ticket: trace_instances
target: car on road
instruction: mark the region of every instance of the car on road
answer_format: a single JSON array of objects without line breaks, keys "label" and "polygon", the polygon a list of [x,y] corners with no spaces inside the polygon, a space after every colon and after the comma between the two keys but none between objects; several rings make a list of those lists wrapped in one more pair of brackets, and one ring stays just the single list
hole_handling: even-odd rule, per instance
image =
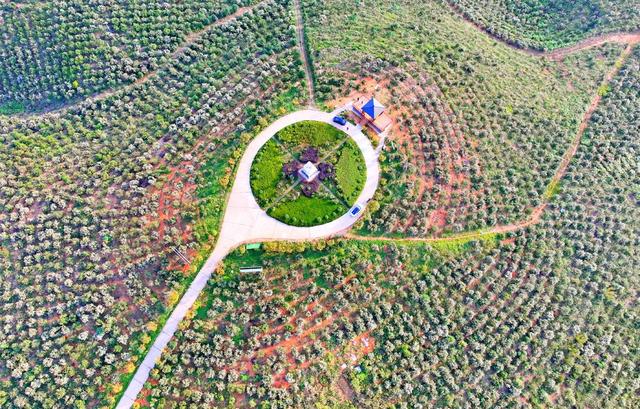
[{"label": "car on road", "polygon": [[337,116],[336,115],[333,119],[333,122],[338,124],[342,126],[345,126],[347,122],[346,121],[343,117]]},{"label": "car on road", "polygon": [[349,215],[353,217],[357,217],[360,213],[362,209],[362,206],[359,204],[354,205],[349,212]]}]

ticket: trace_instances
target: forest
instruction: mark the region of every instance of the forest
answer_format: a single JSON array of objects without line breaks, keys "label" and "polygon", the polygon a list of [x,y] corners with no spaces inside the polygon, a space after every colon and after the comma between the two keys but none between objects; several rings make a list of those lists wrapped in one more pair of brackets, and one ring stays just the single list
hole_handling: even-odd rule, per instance
[{"label": "forest", "polygon": [[[310,107],[328,112],[354,95],[372,94],[386,105],[394,123],[380,150],[380,186],[353,229],[340,237],[308,242],[265,242],[257,249],[242,245],[227,256],[176,330],[137,398],[134,408],[246,407],[251,408],[484,408],[579,407],[634,408],[640,406],[639,250],[640,246],[640,9],[633,0],[581,1],[409,0],[188,0],[180,1],[24,0],[0,4],[0,408],[115,408],[178,302],[214,248],[239,160],[249,142],[279,116]],[[354,144],[345,143],[335,156],[335,193],[351,205],[362,188],[362,165]],[[264,167],[275,176],[260,188],[276,187],[286,162],[277,156]],[[315,222],[336,210],[305,206],[282,213],[303,212]],[[260,273],[240,273],[246,266],[263,266]]]},{"label": "forest", "polygon": [[569,2],[560,0],[543,1],[539,0],[522,1],[508,0],[504,1],[488,0],[447,0],[450,5],[462,15],[485,29],[488,33],[519,47],[543,50],[561,47],[593,36],[615,32],[640,32],[640,8],[635,0],[610,1],[578,0]]},{"label": "forest", "polygon": [[199,31],[220,19],[233,14],[240,7],[249,5],[255,1],[218,0],[214,1],[192,0],[181,2],[136,1],[132,2],[105,2],[56,0],[58,1],[32,2],[29,6],[21,7],[5,3],[0,30],[0,112],[12,113],[30,109],[46,109],[122,85],[143,81],[168,59],[174,59],[182,50],[181,44]]}]

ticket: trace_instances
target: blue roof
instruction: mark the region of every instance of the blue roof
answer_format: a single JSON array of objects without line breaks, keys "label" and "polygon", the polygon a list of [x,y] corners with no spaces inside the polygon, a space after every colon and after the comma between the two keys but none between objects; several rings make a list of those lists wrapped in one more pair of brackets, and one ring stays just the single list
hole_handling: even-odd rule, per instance
[{"label": "blue roof", "polygon": [[374,98],[372,98],[363,106],[362,110],[373,119],[375,119],[381,114],[384,112],[385,108],[381,103]]}]

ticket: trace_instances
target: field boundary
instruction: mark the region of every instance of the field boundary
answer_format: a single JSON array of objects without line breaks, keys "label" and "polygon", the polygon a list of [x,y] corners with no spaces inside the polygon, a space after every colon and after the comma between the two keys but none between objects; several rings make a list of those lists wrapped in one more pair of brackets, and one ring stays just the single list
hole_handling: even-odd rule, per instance
[{"label": "field boundary", "polygon": [[545,50],[529,47],[522,47],[512,40],[506,39],[498,35],[487,30],[485,26],[472,20],[466,14],[460,7],[448,0],[446,2],[455,15],[465,22],[494,40],[507,46],[510,48],[529,55],[547,58],[556,61],[561,60],[570,54],[609,43],[630,44],[634,44],[640,42],[640,30],[628,32],[620,31],[593,35],[585,38],[573,44],[550,50]]},{"label": "field boundary", "polygon": [[[135,81],[127,83],[89,95],[68,101],[68,103],[30,112],[6,115],[3,116],[8,118],[30,119],[48,115],[53,116],[58,116],[75,107],[82,104],[88,104],[114,96],[118,92],[143,84],[157,76],[164,65],[146,73]],[[185,39],[168,57],[171,62],[188,48],[192,44],[213,28],[224,25],[244,15],[263,4],[266,1],[261,1],[253,5],[239,8],[233,13],[223,17],[198,30],[188,34]]]}]

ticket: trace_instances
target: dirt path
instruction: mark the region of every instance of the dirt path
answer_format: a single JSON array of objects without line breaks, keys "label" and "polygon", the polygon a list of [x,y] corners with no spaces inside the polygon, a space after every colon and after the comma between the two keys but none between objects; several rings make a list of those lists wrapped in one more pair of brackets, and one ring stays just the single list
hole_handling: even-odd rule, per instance
[{"label": "dirt path", "polygon": [[467,17],[461,8],[449,1],[446,2],[454,13],[468,24],[481,31],[496,41],[501,43],[515,50],[534,56],[544,57],[555,61],[560,60],[571,54],[608,43],[628,44],[635,44],[640,43],[640,31],[626,32],[614,32],[592,36],[580,41],[573,45],[555,49],[551,51],[547,51],[531,48],[523,48],[512,41],[501,37],[496,34],[490,32],[483,26]]},{"label": "dirt path", "polygon": [[[546,53],[538,51],[538,55],[542,55],[553,60],[560,60],[570,54],[583,50],[599,46],[608,43],[614,43],[632,45],[640,43],[640,31],[628,33],[617,32],[600,35],[583,40],[571,46],[560,48]],[[529,50],[533,54],[537,53],[533,50]]]},{"label": "dirt path", "polygon": [[[38,111],[36,112],[12,115],[8,116],[27,119],[48,115],[59,116],[76,105],[84,103],[89,104],[93,102],[111,97],[121,90],[135,87],[144,83],[157,76],[159,70],[148,72],[133,82],[97,93],[90,96],[71,101],[67,104]],[[199,30],[191,33],[185,37],[183,43],[170,54],[169,58],[173,60],[182,53],[193,43],[199,39],[212,28],[224,25],[261,5],[263,1],[250,6],[239,8],[236,12],[219,19]]]},{"label": "dirt path", "polygon": [[[472,232],[461,233],[446,237],[418,237],[396,238],[380,236],[374,237],[355,235],[347,233],[345,237],[353,239],[369,241],[422,242],[442,242],[471,239],[476,239],[486,235],[499,234],[521,230],[539,222],[551,198],[552,197],[545,197],[542,203],[538,206],[534,208],[531,214],[527,219],[514,223],[503,225],[498,225],[488,229]],[[596,93],[589,104],[578,127],[576,134],[570,145],[565,152],[561,161],[553,177],[547,186],[549,188],[557,185],[565,174],[570,163],[578,149],[585,131],[593,114],[598,107],[602,97],[600,93]],[[620,55],[613,67],[606,75],[599,87],[599,89],[605,88],[616,75],[626,60],[630,55],[634,47],[640,40],[640,34],[637,38],[632,36],[627,46]]]},{"label": "dirt path", "polygon": [[304,33],[304,26],[300,0],[294,0],[296,20],[296,30],[300,52],[303,63],[306,76],[306,80],[309,97],[309,102],[311,107],[315,107],[315,98],[313,78],[311,67],[307,53],[306,43]]},{"label": "dirt path", "polygon": [[[574,45],[561,48],[548,52],[527,48],[522,48],[507,40],[501,38],[494,34],[490,33],[482,26],[465,17],[459,8],[447,2],[455,13],[466,22],[495,40],[506,45],[515,50],[535,56],[545,57],[555,61],[560,60],[570,54],[607,43],[617,43],[630,45],[640,43],[640,31],[627,33],[617,32],[599,35],[588,38]],[[90,103],[110,97],[120,90],[136,86],[144,83],[156,76],[158,70],[147,73],[133,82],[125,85],[100,92],[68,103],[62,106],[53,107],[35,112],[11,115],[7,116],[27,119],[47,115],[59,116],[74,106],[83,103]],[[295,7],[297,36],[306,76],[306,80],[310,102],[310,106],[315,106],[315,96],[311,66],[306,50],[306,44],[304,36],[304,27],[300,0],[294,0]],[[211,28],[225,24],[243,15],[264,3],[260,2],[253,5],[240,8],[235,12],[212,23],[202,29],[187,35],[183,44],[171,53],[170,58],[174,58],[184,51],[187,47],[200,38]]]}]

